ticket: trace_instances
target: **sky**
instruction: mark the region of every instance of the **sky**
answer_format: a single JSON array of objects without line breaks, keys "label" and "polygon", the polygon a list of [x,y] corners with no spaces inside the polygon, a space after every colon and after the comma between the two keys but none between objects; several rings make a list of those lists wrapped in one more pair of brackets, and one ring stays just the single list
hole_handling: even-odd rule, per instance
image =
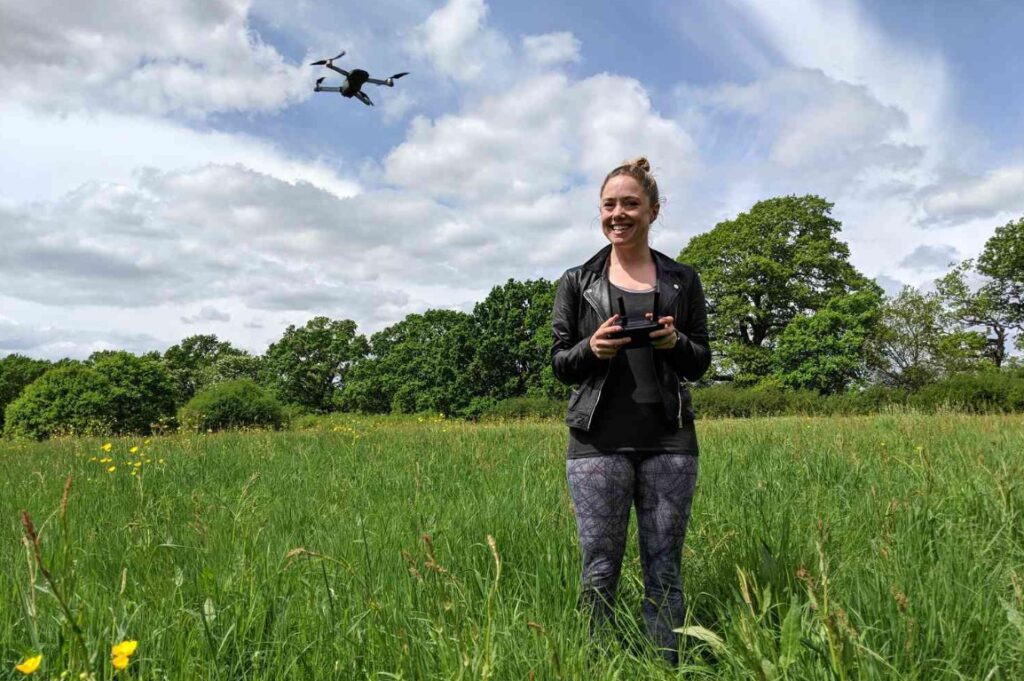
[{"label": "sky", "polygon": [[[597,217],[600,182],[623,159],[648,156],[664,200],[651,245],[674,258],[691,238],[773,196],[815,194],[831,201],[854,265],[892,294],[907,284],[927,289],[952,263],[976,256],[997,227],[1024,215],[1024,47],[1024,2],[992,0],[971,3],[863,0],[649,0],[583,3],[387,0],[372,3],[258,0],[111,1],[103,0],[0,1],[0,354],[84,358],[96,350],[160,351],[192,334],[212,334],[255,353],[314,316],[354,320],[366,335],[430,308],[471,309],[507,279],[555,278],[605,245]],[[363,68],[378,78],[409,71],[393,88],[364,86],[376,106],[311,90],[319,75],[335,86],[340,78],[308,63],[346,50],[341,68]]]}]

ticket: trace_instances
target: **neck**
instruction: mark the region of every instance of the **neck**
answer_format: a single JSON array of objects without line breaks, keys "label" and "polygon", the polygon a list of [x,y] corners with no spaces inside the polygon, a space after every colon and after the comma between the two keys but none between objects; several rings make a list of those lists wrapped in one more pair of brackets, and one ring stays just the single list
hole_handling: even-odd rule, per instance
[{"label": "neck", "polygon": [[650,248],[647,242],[633,246],[619,246],[613,245],[610,257],[614,263],[624,268],[628,268],[645,264],[653,261],[653,256]]}]

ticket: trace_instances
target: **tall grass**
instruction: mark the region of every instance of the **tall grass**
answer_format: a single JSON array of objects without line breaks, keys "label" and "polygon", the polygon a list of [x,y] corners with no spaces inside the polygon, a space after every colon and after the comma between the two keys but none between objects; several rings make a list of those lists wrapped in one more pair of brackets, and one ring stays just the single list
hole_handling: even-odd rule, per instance
[{"label": "tall grass", "polygon": [[[55,679],[64,669],[113,679],[109,647],[126,637],[140,642],[126,675],[140,679],[663,679],[672,678],[835,679],[1024,679],[1024,417],[895,414],[852,418],[795,418],[700,422],[701,472],[683,564],[689,607],[682,670],[671,670],[646,646],[638,619],[642,588],[634,534],[630,540],[619,598],[621,637],[591,643],[576,608],[580,561],[564,471],[564,428],[551,421],[481,424],[410,418],[326,418],[309,431],[154,438],[151,444],[117,439],[107,454],[100,440],[70,439],[41,444],[0,444],[0,679],[21,676],[11,667],[30,652],[45,654],[40,676]],[[21,508],[35,521],[41,560],[57,586],[47,584],[20,520]],[[72,481],[63,516],[60,503],[68,475]]]}]

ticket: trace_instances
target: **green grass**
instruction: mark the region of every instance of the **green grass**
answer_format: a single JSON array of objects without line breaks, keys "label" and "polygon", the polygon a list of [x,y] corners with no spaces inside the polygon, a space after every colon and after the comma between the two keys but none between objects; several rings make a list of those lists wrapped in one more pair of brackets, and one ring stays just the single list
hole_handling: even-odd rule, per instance
[{"label": "green grass", "polygon": [[[12,667],[30,652],[45,654],[37,679],[91,668],[97,679],[113,677],[109,647],[126,637],[140,641],[125,677],[140,679],[665,679],[669,678],[910,679],[1024,679],[1024,416],[900,415],[849,418],[788,418],[700,422],[701,471],[683,565],[691,619],[682,672],[664,667],[639,634],[641,582],[633,533],[620,590],[620,639],[591,644],[575,607],[580,559],[564,472],[565,428],[554,422],[471,424],[438,420],[333,418],[310,431],[165,437],[151,440],[115,440],[108,456],[98,440],[70,439],[38,444],[0,443],[0,679],[21,677]],[[39,532],[42,557],[82,632],[77,638],[24,540],[19,510],[27,509]],[[73,478],[65,516],[61,513],[62,491],[68,475]]]}]

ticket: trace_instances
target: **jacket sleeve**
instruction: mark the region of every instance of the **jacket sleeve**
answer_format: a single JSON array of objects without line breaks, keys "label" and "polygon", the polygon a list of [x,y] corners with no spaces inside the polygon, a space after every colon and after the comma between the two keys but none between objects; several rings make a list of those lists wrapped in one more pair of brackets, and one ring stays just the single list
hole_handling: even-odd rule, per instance
[{"label": "jacket sleeve", "polygon": [[602,361],[593,354],[589,344],[590,337],[581,337],[576,323],[579,317],[580,294],[576,278],[566,271],[559,281],[556,292],[552,318],[553,342],[551,350],[551,359],[554,376],[560,381],[570,385],[582,383]]},{"label": "jacket sleeve", "polygon": [[695,381],[702,377],[710,366],[711,356],[707,326],[707,317],[706,302],[699,276],[694,272],[688,294],[688,316],[681,324],[677,321],[677,341],[674,347],[670,349],[668,361],[679,376],[691,381]]}]

